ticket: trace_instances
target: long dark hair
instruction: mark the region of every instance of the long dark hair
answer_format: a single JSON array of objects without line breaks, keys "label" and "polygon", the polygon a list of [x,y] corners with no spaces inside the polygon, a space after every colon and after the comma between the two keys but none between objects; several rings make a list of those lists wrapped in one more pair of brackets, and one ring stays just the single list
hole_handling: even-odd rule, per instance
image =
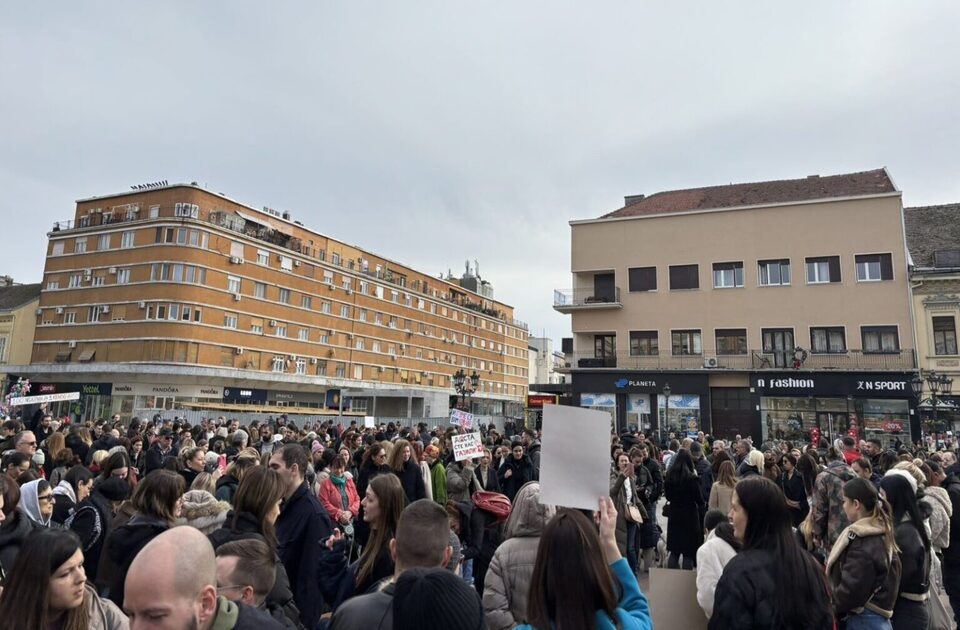
[{"label": "long dark hair", "polygon": [[815,479],[818,473],[818,465],[815,459],[809,453],[805,453],[797,460],[796,469],[801,475],[803,481],[805,492],[808,497],[813,496]]},{"label": "long dark hair", "polygon": [[231,525],[235,529],[240,513],[244,512],[253,515],[259,524],[261,534],[270,547],[275,550],[277,544],[274,525],[268,522],[267,517],[275,504],[283,498],[286,486],[280,473],[265,466],[254,466],[246,471],[239,483],[234,499],[234,517]]},{"label": "long dark hair", "polygon": [[707,531],[713,531],[715,536],[729,544],[735,551],[739,551],[741,547],[740,541],[736,539],[734,529],[727,516],[723,511],[716,509],[708,511],[704,517],[704,529]]},{"label": "long dark hair", "polygon": [[[5,578],[3,591],[0,595],[0,614],[4,627],[17,628],[48,628],[51,621],[49,614],[50,594],[50,582],[57,569],[70,559],[81,547],[80,539],[73,531],[54,528],[40,528],[26,538],[10,571]],[[64,613],[63,630],[87,630],[89,621],[89,592],[85,594],[81,605]]]},{"label": "long dark hair", "polygon": [[137,513],[165,521],[172,526],[176,519],[175,513],[176,505],[184,492],[185,481],[182,476],[167,470],[159,469],[150,472],[137,486],[131,498],[131,505]]},{"label": "long dark hair", "polygon": [[400,516],[406,505],[406,496],[397,476],[391,474],[379,475],[369,482],[368,488],[376,495],[379,505],[380,516],[376,523],[370,523],[371,532],[369,540],[358,561],[355,584],[362,584],[372,573],[376,563],[382,553],[388,549],[389,542],[394,536]]},{"label": "long dark hair", "polygon": [[612,573],[604,559],[595,525],[581,511],[563,508],[548,522],[541,535],[529,590],[527,608],[528,620],[534,628],[562,630],[596,630],[596,611],[601,610],[615,621],[618,596]]},{"label": "long dark hair", "polygon": [[370,470],[379,466],[375,463],[375,457],[385,450],[383,446],[379,442],[375,442],[366,448],[363,455],[360,467],[361,470],[365,469]]},{"label": "long dark hair", "polygon": [[792,531],[792,518],[782,491],[775,482],[761,476],[752,476],[739,481],[735,489],[736,498],[747,515],[747,523],[742,542],[743,551],[762,550],[771,554],[770,562],[775,583],[775,593],[779,594],[775,605],[779,626],[788,630],[801,630],[815,626],[831,608],[822,570],[808,553],[801,549]]},{"label": "long dark hair", "polygon": [[664,476],[664,483],[681,483],[696,476],[694,464],[691,454],[685,449],[680,449],[673,458],[667,471]]},{"label": "long dark hair", "polygon": [[913,487],[902,475],[891,474],[883,476],[880,486],[891,509],[894,524],[899,524],[906,517],[916,528],[921,538],[925,550],[930,551],[930,543]]}]

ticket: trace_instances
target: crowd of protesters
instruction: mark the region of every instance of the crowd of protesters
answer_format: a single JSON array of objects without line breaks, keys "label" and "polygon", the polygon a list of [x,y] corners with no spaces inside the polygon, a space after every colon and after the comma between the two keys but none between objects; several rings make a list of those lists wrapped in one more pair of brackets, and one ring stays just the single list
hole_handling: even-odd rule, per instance
[{"label": "crowd of protesters", "polygon": [[59,423],[41,408],[32,417],[4,421],[0,438],[0,622],[4,627],[113,630],[128,628],[272,628],[317,629],[420,628],[651,629],[652,617],[639,580],[654,567],[696,571],[697,600],[710,628],[954,628],[950,610],[960,608],[960,467],[952,450],[842,438],[832,445],[775,441],[755,445],[749,437],[726,442],[702,434],[659,442],[637,433],[611,434],[610,487],[593,512],[544,505],[540,490],[540,436],[534,429],[479,427],[485,448],[481,458],[456,461],[452,445],[458,427],[361,426],[332,420],[300,427],[282,416],[245,424],[221,416],[195,423],[160,418]]}]

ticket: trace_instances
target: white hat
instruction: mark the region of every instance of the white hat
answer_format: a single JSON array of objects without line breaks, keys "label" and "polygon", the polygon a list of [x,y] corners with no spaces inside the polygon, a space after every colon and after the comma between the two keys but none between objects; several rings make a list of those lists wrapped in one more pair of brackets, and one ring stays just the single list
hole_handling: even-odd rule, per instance
[{"label": "white hat", "polygon": [[892,476],[896,475],[902,477],[908,481],[915,495],[916,494],[918,485],[916,479],[907,470],[894,468],[889,470],[885,473],[884,477]]}]

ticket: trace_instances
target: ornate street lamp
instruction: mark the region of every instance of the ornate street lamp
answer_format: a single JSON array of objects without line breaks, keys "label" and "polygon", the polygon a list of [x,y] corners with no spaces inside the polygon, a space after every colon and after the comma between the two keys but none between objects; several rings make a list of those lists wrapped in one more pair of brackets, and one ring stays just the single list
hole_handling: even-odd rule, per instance
[{"label": "ornate street lamp", "polygon": [[662,431],[663,425],[668,423],[669,405],[669,401],[671,390],[669,383],[665,383],[662,391],[663,391],[665,406],[664,416],[663,420],[658,427],[658,442],[662,444]]},{"label": "ornate street lamp", "polygon": [[480,377],[476,370],[468,377],[461,367],[453,376],[453,384],[456,391],[461,397],[459,408],[469,411],[470,405],[468,401],[479,386]]}]

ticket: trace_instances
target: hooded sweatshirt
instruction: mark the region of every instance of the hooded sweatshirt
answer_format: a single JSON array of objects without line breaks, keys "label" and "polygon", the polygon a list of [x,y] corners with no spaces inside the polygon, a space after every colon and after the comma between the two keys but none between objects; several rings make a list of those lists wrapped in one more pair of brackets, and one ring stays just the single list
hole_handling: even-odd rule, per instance
[{"label": "hooded sweatshirt", "polygon": [[39,526],[46,527],[50,527],[50,517],[45,517],[41,515],[38,497],[38,487],[42,480],[38,479],[27,483],[20,487],[21,497],[17,507],[24,514],[35,524]]},{"label": "hooded sweatshirt", "polygon": [[527,597],[536,559],[540,536],[546,524],[556,513],[555,507],[542,504],[540,500],[540,486],[538,482],[531,482],[524,485],[517,493],[511,513],[506,525],[505,542],[498,547],[488,568],[484,582],[483,605],[488,625],[491,630],[512,628],[527,621]]}]

